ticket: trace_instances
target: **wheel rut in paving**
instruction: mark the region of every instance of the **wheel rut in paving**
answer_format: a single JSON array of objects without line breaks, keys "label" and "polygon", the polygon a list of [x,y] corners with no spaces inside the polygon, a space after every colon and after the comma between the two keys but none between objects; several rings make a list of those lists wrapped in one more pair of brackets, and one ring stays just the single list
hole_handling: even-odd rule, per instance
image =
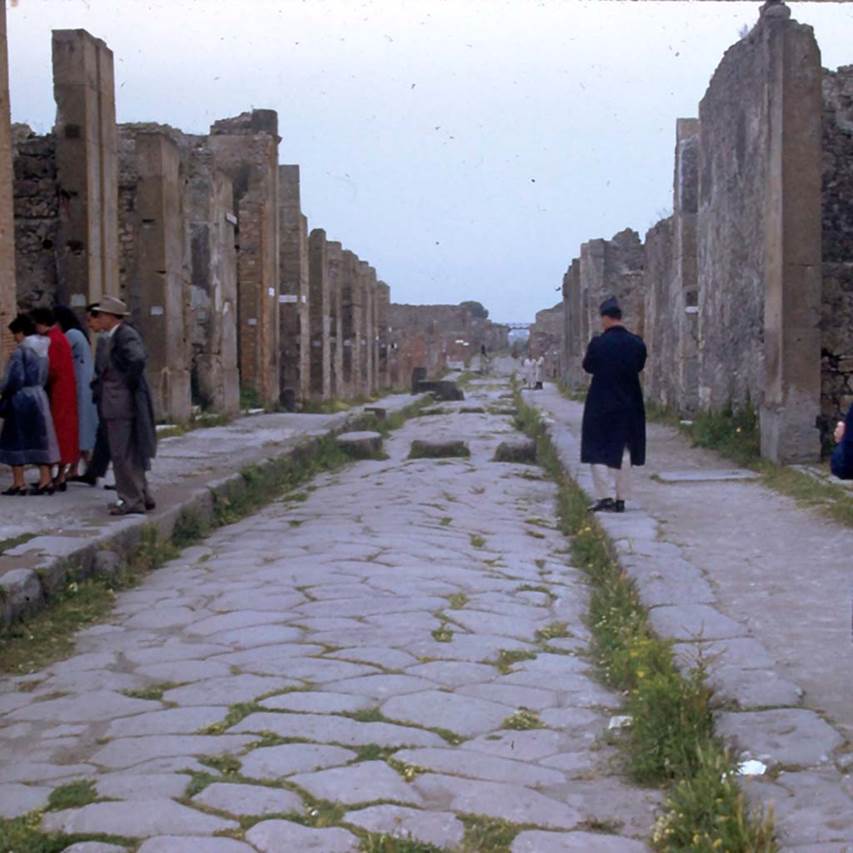
[{"label": "wheel rut in paving", "polygon": [[[92,779],[99,801],[44,814],[45,830],[131,837],[141,850],[360,850],[359,831],[391,832],[451,850],[460,848],[469,816],[478,815],[522,825],[512,850],[644,850],[660,795],[625,783],[604,734],[621,698],[598,683],[585,651],[591,637],[583,622],[589,593],[583,574],[567,564],[566,541],[555,526],[555,486],[533,465],[491,461],[500,442],[519,438],[509,416],[488,411],[505,405],[506,386],[474,384],[465,403],[444,404],[442,414],[413,418],[384,442],[388,459],[363,460],[316,479],[302,494],[279,500],[247,519],[219,530],[117,598],[110,619],[79,633],[74,656],[33,676],[6,680],[0,689],[0,802],[7,817],[45,806],[51,791],[76,779]],[[466,440],[471,457],[408,459],[411,442]],[[336,806],[334,826],[303,826],[330,802]]]}]

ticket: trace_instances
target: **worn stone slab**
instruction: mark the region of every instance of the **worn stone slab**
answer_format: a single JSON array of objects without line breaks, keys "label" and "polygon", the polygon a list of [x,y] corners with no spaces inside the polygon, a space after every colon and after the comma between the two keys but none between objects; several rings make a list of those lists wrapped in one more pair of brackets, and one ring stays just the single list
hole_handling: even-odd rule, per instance
[{"label": "worn stone slab", "polygon": [[431,732],[405,726],[378,722],[364,723],[348,718],[314,714],[282,713],[256,713],[250,715],[232,728],[230,732],[250,732],[261,733],[268,731],[283,737],[294,737],[325,743],[355,745],[377,744],[381,746],[440,746],[445,743],[439,736]]},{"label": "worn stone slab", "polygon": [[347,767],[339,767],[291,777],[292,782],[320,799],[340,802],[351,805],[379,800],[391,800],[401,803],[420,805],[422,801],[421,797],[415,789],[404,781],[399,774],[382,761],[366,761]]},{"label": "worn stone slab", "polygon": [[574,851],[578,853],[646,853],[650,849],[642,842],[619,836],[577,831],[579,832],[560,833],[532,830],[527,830],[516,836],[511,848],[511,853],[570,853]]},{"label": "worn stone slab", "polygon": [[344,817],[344,822],[358,826],[370,832],[388,835],[395,838],[412,839],[441,848],[451,848],[461,844],[464,834],[464,825],[452,812],[423,811],[389,804],[373,806],[357,811],[348,812]]},{"label": "worn stone slab", "polygon": [[437,749],[400,750],[393,758],[404,763],[441,773],[475,779],[481,779],[498,782],[509,782],[532,787],[540,787],[565,784],[565,776],[556,770],[541,767],[522,761],[503,758],[483,753],[461,754],[458,749]]},{"label": "worn stone slab", "polygon": [[664,483],[699,483],[756,480],[762,476],[757,472],[741,468],[727,469],[702,469],[671,470],[659,472],[655,478]]},{"label": "worn stone slab", "polygon": [[298,743],[258,748],[245,755],[242,760],[242,774],[249,778],[274,780],[298,773],[302,773],[345,764],[356,758],[356,753],[340,747]]},{"label": "worn stone slab", "polygon": [[233,754],[248,746],[252,741],[251,737],[239,735],[161,735],[150,736],[118,738],[105,745],[92,756],[91,760],[101,766],[115,768],[127,768],[155,758],[162,757],[195,755],[199,756]]},{"label": "worn stone slab", "polygon": [[740,637],[700,643],[677,643],[672,646],[677,664],[687,669],[692,669],[701,661],[709,672],[714,672],[717,668],[730,666],[742,669],[759,669],[772,668],[775,664],[764,646],[756,639],[749,637]]},{"label": "worn stone slab", "polygon": [[97,770],[92,764],[77,764],[61,765],[38,761],[19,761],[0,766],[0,783],[12,782],[33,783],[62,780],[62,783],[75,779],[92,777]]},{"label": "worn stone slab", "polygon": [[286,813],[291,812],[302,813],[304,806],[302,799],[290,790],[281,790],[265,786],[243,784],[215,783],[210,785],[193,798],[193,802],[221,811],[239,816],[254,816]]},{"label": "worn stone slab", "polygon": [[556,693],[538,688],[509,684],[471,684],[460,688],[455,692],[480,698],[518,708],[522,707],[538,711],[557,706]]},{"label": "worn stone slab", "polygon": [[162,703],[155,701],[131,698],[112,691],[95,691],[83,695],[66,697],[32,703],[18,709],[10,714],[9,718],[13,720],[72,722],[95,722],[133,714],[163,709]]},{"label": "worn stone slab", "polygon": [[725,712],[717,715],[716,728],[717,734],[723,738],[732,739],[740,750],[767,763],[800,766],[805,767],[827,763],[835,749],[843,743],[842,736],[813,711],[802,709],[790,709],[783,708],[760,711]]},{"label": "worn stone slab", "polygon": [[697,641],[721,639],[746,636],[747,632],[745,627],[712,607],[699,604],[687,605],[653,607],[650,611],[649,618],[653,628],[661,637],[684,641]]},{"label": "worn stone slab", "polygon": [[125,853],[126,847],[98,842],[85,841],[87,842],[79,842],[65,848],[61,853]]},{"label": "worn stone slab", "polygon": [[165,834],[186,835],[201,834],[205,835],[239,827],[236,822],[199,812],[168,799],[163,798],[141,801],[92,803],[80,808],[46,813],[42,820],[42,829],[48,832],[63,832],[67,834],[100,834],[142,838],[153,835]]},{"label": "worn stone slab", "polygon": [[238,630],[266,624],[273,624],[282,622],[281,614],[274,611],[261,611],[241,610],[212,616],[196,621],[186,626],[184,630],[187,634],[207,637],[232,630]]},{"label": "worn stone slab", "polygon": [[249,674],[242,674],[215,679],[209,679],[202,684],[193,684],[168,690],[162,695],[165,701],[178,705],[189,706],[194,705],[209,706],[219,704],[228,705],[241,702],[248,702],[258,698],[262,695],[301,686],[301,682],[295,679]]},{"label": "worn stone slab", "polygon": [[246,840],[262,853],[283,853],[283,851],[297,851],[307,853],[314,850],[318,853],[354,853],[360,849],[360,842],[357,836],[341,828],[314,829],[284,820],[260,821],[245,834]]},{"label": "worn stone slab", "polygon": [[434,682],[407,674],[378,674],[332,682],[325,685],[329,691],[364,696],[377,701],[383,701],[389,697],[403,695],[431,689],[435,686]]},{"label": "worn stone slab", "polygon": [[259,704],[263,707],[275,710],[282,710],[300,712],[332,714],[351,713],[369,708],[374,704],[371,698],[363,696],[321,691],[305,692],[301,691],[289,692],[263,700]]},{"label": "worn stone slab", "polygon": [[[328,657],[370,664],[389,669],[402,669],[416,663],[417,659],[406,652],[396,649],[377,647],[352,647],[341,649],[332,653]],[[346,637],[341,639],[346,642]]]},{"label": "worn stone slab", "polygon": [[98,795],[103,798],[124,800],[155,799],[165,797],[177,799],[182,796],[191,779],[188,775],[173,773],[110,773],[97,778],[95,784]]},{"label": "worn stone slab", "polygon": [[229,710],[226,706],[193,706],[184,708],[173,708],[141,714],[130,717],[123,717],[112,721],[105,735],[110,738],[167,734],[192,734],[223,719]]},{"label": "worn stone slab", "polygon": [[382,438],[381,433],[370,431],[354,431],[342,433],[336,437],[336,441],[339,447],[358,458],[369,458],[382,452]]},{"label": "worn stone slab", "polygon": [[23,785],[18,783],[2,783],[0,787],[0,818],[15,818],[37,808],[41,808],[46,805],[52,789],[48,787]]},{"label": "worn stone slab", "polygon": [[507,730],[481,736],[465,742],[459,749],[475,751],[505,758],[531,762],[562,752],[568,745],[567,738],[560,732],[544,729],[522,731]]},{"label": "worn stone slab", "polygon": [[436,683],[451,687],[476,684],[493,680],[497,674],[493,666],[462,661],[434,661],[427,663],[421,664],[408,668],[407,673],[429,681],[428,688],[434,687]]},{"label": "worn stone slab", "polygon": [[189,836],[161,835],[145,841],[139,849],[137,853],[251,853],[254,849],[249,845],[235,839],[204,836]]},{"label": "worn stone slab", "polygon": [[708,683],[714,690],[714,701],[721,703],[733,703],[744,709],[777,706],[795,706],[801,704],[803,693],[800,687],[771,669],[742,669],[738,667],[717,667],[709,674]]},{"label": "worn stone slab", "polygon": [[539,826],[566,829],[575,828],[583,819],[583,815],[571,806],[519,785],[465,779],[437,774],[425,774],[416,778],[413,784],[422,795],[430,801],[444,803],[457,813],[481,814],[516,823],[531,823]]},{"label": "worn stone slab", "polygon": [[392,698],[382,706],[383,714],[389,719],[418,724],[430,728],[442,728],[464,736],[472,736],[498,728],[506,717],[510,715],[514,709],[486,700],[433,690]]}]

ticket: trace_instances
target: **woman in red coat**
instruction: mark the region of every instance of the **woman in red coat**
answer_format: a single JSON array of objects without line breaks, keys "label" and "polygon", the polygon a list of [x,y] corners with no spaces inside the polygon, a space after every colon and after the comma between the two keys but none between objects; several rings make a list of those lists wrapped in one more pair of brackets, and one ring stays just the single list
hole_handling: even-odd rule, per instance
[{"label": "woman in red coat", "polygon": [[70,467],[76,465],[79,457],[79,431],[76,384],[71,347],[62,330],[56,325],[53,311],[49,308],[37,308],[32,311],[32,319],[39,334],[46,336],[51,341],[48,352],[49,368],[47,390],[60,453],[60,462],[54,484],[59,491],[66,491],[66,474]]}]

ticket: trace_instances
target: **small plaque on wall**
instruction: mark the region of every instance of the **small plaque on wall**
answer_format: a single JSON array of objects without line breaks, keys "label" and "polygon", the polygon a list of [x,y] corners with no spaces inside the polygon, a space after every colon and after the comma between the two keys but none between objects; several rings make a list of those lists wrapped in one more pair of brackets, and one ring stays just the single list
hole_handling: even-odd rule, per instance
[{"label": "small plaque on wall", "polygon": [[298,302],[298,296],[291,294],[279,294],[279,304],[292,304]]},{"label": "small plaque on wall", "polygon": [[85,307],[87,303],[86,296],[85,294],[76,293],[71,295],[70,302],[71,307]]},{"label": "small plaque on wall", "polygon": [[256,318],[248,318],[247,323],[250,326],[257,326],[257,322],[258,322]]},{"label": "small plaque on wall", "polygon": [[231,212],[226,212],[225,217],[226,221],[233,225],[237,225],[238,220],[236,216]]},{"label": "small plaque on wall", "polygon": [[272,297],[275,296],[275,290],[273,287],[269,287],[268,290],[268,295]]},{"label": "small plaque on wall", "polygon": [[164,310],[163,306],[150,306],[150,316],[161,316],[164,314]]}]

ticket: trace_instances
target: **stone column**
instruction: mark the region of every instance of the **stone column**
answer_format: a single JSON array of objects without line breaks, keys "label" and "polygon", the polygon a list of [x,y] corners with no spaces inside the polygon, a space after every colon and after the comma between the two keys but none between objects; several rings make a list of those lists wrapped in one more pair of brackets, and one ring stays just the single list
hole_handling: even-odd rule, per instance
[{"label": "stone column", "polygon": [[14,238],[12,154],[9,91],[5,1],[0,6],[0,372],[13,346],[13,340],[7,328],[14,316],[16,307],[15,254]]},{"label": "stone column", "polygon": [[390,329],[389,325],[390,287],[385,282],[379,281],[377,285],[376,298],[376,322],[378,338],[378,388],[385,391],[391,387],[390,368]]},{"label": "stone column", "polygon": [[233,189],[230,177],[214,167],[212,154],[205,138],[195,138],[189,157],[189,174],[186,198],[191,260],[192,382],[199,403],[206,409],[231,415],[240,411],[240,381],[237,359],[237,268],[235,238],[237,219],[234,214]]},{"label": "stone column", "polygon": [[311,367],[309,305],[309,254],[307,230],[307,221],[301,212],[299,165],[284,165],[279,168],[280,283],[279,303],[282,366],[281,373],[281,391],[295,394],[298,400],[306,400],[310,393],[310,371]]},{"label": "stone column", "polygon": [[674,315],[676,344],[674,385],[676,406],[680,413],[688,416],[695,413],[699,405],[698,324],[697,220],[698,196],[699,120],[694,118],[682,118],[677,120],[674,181],[673,220],[673,264],[674,286],[671,309]]},{"label": "stone column", "polygon": [[330,328],[329,332],[330,350],[330,395],[332,399],[344,398],[346,394],[343,378],[343,334],[342,325],[343,321],[342,302],[342,276],[343,252],[341,243],[330,241],[326,247],[328,276]]},{"label": "stone column", "polygon": [[782,6],[766,8],[760,25],[765,29],[768,66],[767,97],[769,141],[766,236],[767,266],[764,312],[764,395],[760,410],[762,455],[783,464],[815,462],[819,454],[819,435],[815,426],[820,407],[820,350],[821,281],[822,79],[820,54],[812,29],[788,20],[791,11]]},{"label": "stone column", "polygon": [[83,30],[55,30],[52,41],[54,94],[57,106],[56,133],[57,176],[61,200],[59,238],[57,249],[58,281],[57,300],[76,308],[98,300],[102,294],[119,294],[118,253],[118,160],[113,71],[113,55],[105,43]]},{"label": "stone column", "polygon": [[216,122],[212,127],[209,142],[216,166],[228,175],[234,186],[234,211],[237,221],[238,350],[241,386],[262,404],[276,405],[280,398],[279,295],[279,194],[277,114],[271,110],[255,110]]},{"label": "stone column", "polygon": [[331,395],[331,367],[330,334],[331,325],[328,247],[325,230],[313,229],[309,239],[310,322],[310,397],[316,400],[328,400]]},{"label": "stone column", "polygon": [[358,396],[363,392],[361,360],[362,322],[362,301],[359,277],[359,259],[353,252],[344,249],[343,253],[341,301],[343,346],[342,369],[344,395],[347,399]]},{"label": "stone column", "polygon": [[370,286],[370,264],[366,261],[359,261],[357,271],[357,288],[359,295],[361,309],[359,327],[360,343],[358,352],[360,370],[359,375],[359,385],[356,396],[371,394],[372,377],[370,351],[371,307]]},{"label": "stone column", "polygon": [[134,309],[134,319],[148,350],[148,376],[154,400],[155,415],[158,419],[178,423],[187,422],[191,416],[189,354],[184,306],[186,292],[183,181],[180,165],[181,156],[177,144],[164,133],[148,132],[136,135],[137,184],[135,217],[136,227],[136,269],[130,283],[129,299]]}]

